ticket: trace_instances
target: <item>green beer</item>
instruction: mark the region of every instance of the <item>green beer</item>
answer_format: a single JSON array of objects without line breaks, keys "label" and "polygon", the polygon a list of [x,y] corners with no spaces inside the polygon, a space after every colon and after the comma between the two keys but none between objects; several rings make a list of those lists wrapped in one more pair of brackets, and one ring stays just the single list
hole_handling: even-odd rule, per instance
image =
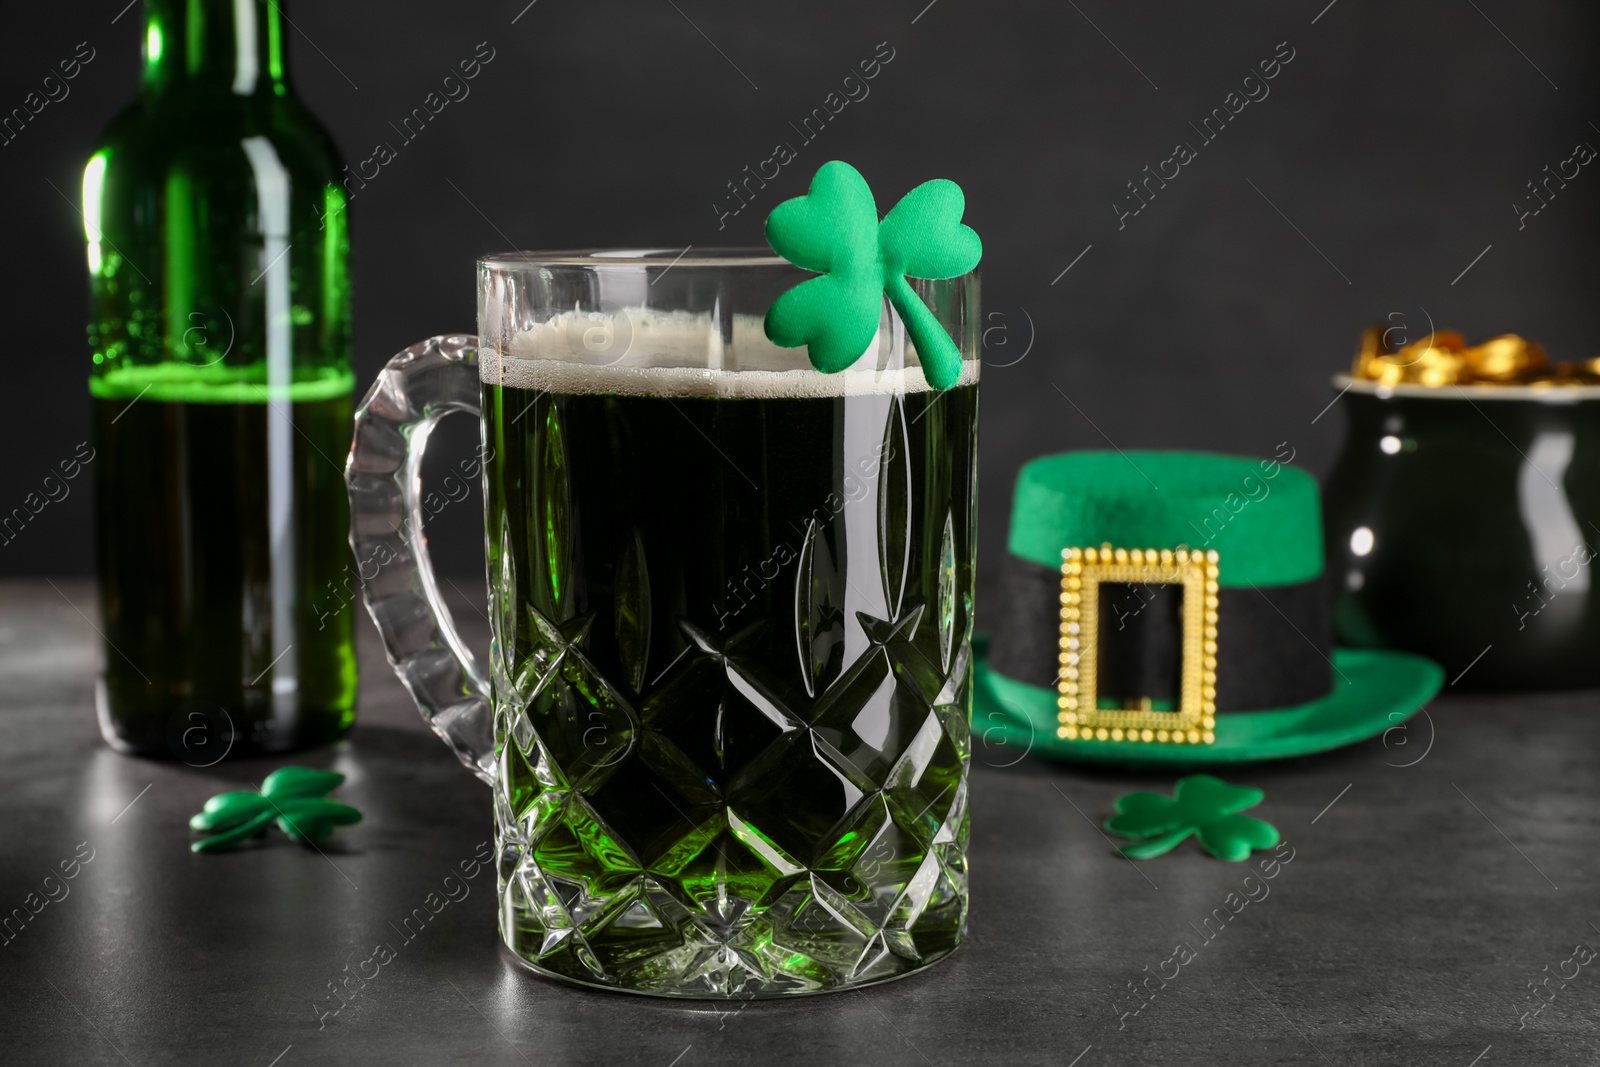
[{"label": "green beer", "polygon": [[97,697],[102,733],[120,751],[172,754],[196,765],[247,751],[275,751],[333,740],[352,723],[356,682],[347,502],[340,475],[351,413],[349,245],[339,162],[330,139],[294,96],[283,70],[281,11],[271,0],[146,0],[143,69],[138,96],[108,127],[83,173],[83,207],[91,288],[89,339],[97,454],[97,536],[104,670]]},{"label": "green beer", "polygon": [[[153,387],[135,402],[136,389],[101,386],[95,400],[98,514],[122,518],[103,526],[97,545],[106,651],[100,702],[112,714],[118,745],[141,752],[171,751],[194,764],[234,751],[300,747],[332,740],[351,724],[355,666],[349,631],[347,512],[341,471],[328,460],[347,447],[351,414],[349,374],[296,386],[289,401],[211,399],[203,390],[183,390],[191,399],[167,399]],[[283,679],[294,680],[285,702]]]},{"label": "green beer", "polygon": [[[911,294],[932,315],[917,329],[944,329],[960,354],[938,376],[954,387],[932,391],[911,332],[888,301],[878,301],[877,331],[845,370],[819,372],[803,348],[775,344],[762,317],[778,296],[814,276],[761,248],[511,252],[478,260],[478,335],[439,334],[396,353],[357,409],[347,477],[363,599],[394,669],[432,729],[493,793],[500,937],[518,960],[543,975],[604,989],[702,999],[790,996],[858,988],[927,968],[956,950],[966,930],[979,306],[976,274],[917,283]],[[415,520],[427,507],[415,473],[437,421],[454,412],[480,418],[491,646],[483,661],[455,628]]]},{"label": "green beer", "polygon": [[[955,389],[930,392],[917,369],[830,375],[660,367],[583,367],[504,356],[482,362],[489,566],[495,635],[494,673],[504,891],[502,933],[514,951],[541,969],[574,980],[666,993],[771,995],[881,980],[919,968],[953,950],[964,932],[969,649],[974,561],[976,363]],[[636,349],[659,343],[640,332]]]}]

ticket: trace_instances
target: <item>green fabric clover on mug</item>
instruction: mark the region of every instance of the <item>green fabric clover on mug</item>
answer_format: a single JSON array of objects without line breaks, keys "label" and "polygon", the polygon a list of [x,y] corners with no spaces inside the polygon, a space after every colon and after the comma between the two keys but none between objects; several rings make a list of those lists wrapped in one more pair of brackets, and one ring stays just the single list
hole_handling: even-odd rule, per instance
[{"label": "green fabric clover on mug", "polygon": [[946,389],[959,382],[962,355],[954,341],[905,279],[952,279],[975,268],[983,252],[978,234],[960,222],[965,204],[961,187],[945,179],[930,180],[909,191],[879,222],[874,196],[860,173],[843,161],[830,161],[818,169],[806,195],[780,203],[768,217],[764,231],[774,251],[797,266],[822,274],[785,291],[771,306],[765,318],[766,336],[781,347],[807,346],[812,364],[826,374],[844,370],[864,353],[878,329],[882,298],[885,292],[902,319],[920,357],[925,377],[934,388]]},{"label": "green fabric clover on mug", "polygon": [[266,776],[260,792],[238,791],[219,794],[208,799],[202,812],[190,818],[190,829],[214,835],[191,843],[193,852],[213,852],[231,849],[266,832],[269,823],[275,820],[280,830],[296,840],[313,845],[326,840],[338,826],[352,825],[362,820],[361,812],[348,805],[327,799],[325,795],[343,783],[346,777],[341,773],[286,766]]},{"label": "green fabric clover on mug", "polygon": [[1276,846],[1281,838],[1276,828],[1265,821],[1236,813],[1259,804],[1265,797],[1260,789],[1230,785],[1212,776],[1197,774],[1178,780],[1173,798],[1154,793],[1135,792],[1116,799],[1116,814],[1104,823],[1111,834],[1142,839],[1120,847],[1118,852],[1133,859],[1149,859],[1165,854],[1192,834],[1197,836],[1202,846],[1213,855],[1226,861],[1246,861],[1253,850]]}]

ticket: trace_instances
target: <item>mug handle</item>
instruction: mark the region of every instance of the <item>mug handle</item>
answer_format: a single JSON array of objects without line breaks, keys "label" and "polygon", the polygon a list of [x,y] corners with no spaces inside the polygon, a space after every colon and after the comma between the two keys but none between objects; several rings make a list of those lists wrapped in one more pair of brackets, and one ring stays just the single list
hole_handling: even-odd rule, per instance
[{"label": "mug handle", "polygon": [[352,546],[363,600],[380,634],[390,664],[415,701],[423,717],[469,770],[491,785],[496,774],[491,688],[480,663],[463,641],[440,594],[423,533],[421,462],[431,431],[443,416],[460,411],[482,418],[476,336],[453,334],[432,337],[395,355],[379,375],[356,412],[353,441],[345,473],[350,505]]}]

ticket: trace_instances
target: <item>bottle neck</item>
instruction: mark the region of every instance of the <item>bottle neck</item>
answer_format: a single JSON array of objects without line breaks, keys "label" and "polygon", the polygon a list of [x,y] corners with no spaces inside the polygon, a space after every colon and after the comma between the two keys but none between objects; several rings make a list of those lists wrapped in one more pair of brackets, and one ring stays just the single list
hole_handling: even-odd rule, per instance
[{"label": "bottle neck", "polygon": [[244,96],[280,94],[288,91],[282,56],[282,20],[275,0],[145,0],[146,29],[143,48],[144,62],[142,87],[157,91],[205,88]]}]

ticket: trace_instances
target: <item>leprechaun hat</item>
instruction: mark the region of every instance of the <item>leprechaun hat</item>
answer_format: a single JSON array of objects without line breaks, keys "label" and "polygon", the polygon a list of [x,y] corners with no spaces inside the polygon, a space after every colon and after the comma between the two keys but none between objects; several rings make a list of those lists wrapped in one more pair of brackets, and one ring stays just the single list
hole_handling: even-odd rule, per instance
[{"label": "leprechaun hat", "polygon": [[1433,661],[1402,652],[1334,647],[1324,569],[1320,496],[1314,477],[1285,463],[1198,452],[1081,452],[1038,457],[1019,472],[992,639],[979,638],[974,683],[974,732],[1065,760],[1119,764],[1223,765],[1291,757],[1332,749],[1383,733],[1410,717],[1439,691],[1444,673]]}]

